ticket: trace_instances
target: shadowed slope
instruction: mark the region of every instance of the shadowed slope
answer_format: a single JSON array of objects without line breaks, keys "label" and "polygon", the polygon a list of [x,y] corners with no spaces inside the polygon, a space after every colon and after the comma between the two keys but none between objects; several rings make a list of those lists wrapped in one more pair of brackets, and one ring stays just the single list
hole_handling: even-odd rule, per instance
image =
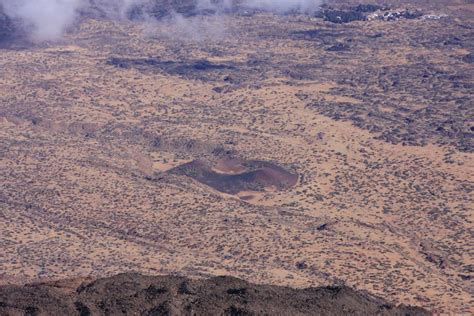
[{"label": "shadowed slope", "polygon": [[12,21],[5,13],[1,4],[0,5],[0,44],[5,41],[10,40],[13,36],[14,30],[14,26]]}]

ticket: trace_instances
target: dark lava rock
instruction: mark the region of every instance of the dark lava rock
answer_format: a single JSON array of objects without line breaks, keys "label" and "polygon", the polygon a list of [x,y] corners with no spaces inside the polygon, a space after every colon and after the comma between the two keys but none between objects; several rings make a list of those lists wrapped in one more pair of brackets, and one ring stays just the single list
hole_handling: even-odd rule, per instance
[{"label": "dark lava rock", "polygon": [[231,71],[236,70],[235,66],[231,64],[214,63],[207,60],[199,60],[179,61],[163,60],[154,57],[148,58],[126,58],[110,57],[106,63],[120,68],[128,69],[133,68],[142,71],[158,71],[173,75],[185,76],[188,77],[205,80],[211,80],[216,76],[209,76],[210,73],[218,73],[224,71]]},{"label": "dark lava rock", "polygon": [[301,270],[304,269],[308,268],[308,265],[304,262],[298,262],[296,265],[297,268]]},{"label": "dark lava rock", "polygon": [[355,7],[352,8],[353,11],[367,13],[371,13],[380,10],[386,10],[389,8],[380,5],[370,4],[360,4]]},{"label": "dark lava rock", "polygon": [[[363,105],[357,106],[349,102],[327,102],[323,101],[313,102],[309,105],[319,112],[336,120],[351,121],[355,126],[370,131],[377,138],[393,144],[399,144],[415,146],[424,146],[429,143],[438,144],[444,146],[451,146],[463,152],[474,152],[474,134],[472,128],[472,98],[469,98],[473,87],[472,72],[469,67],[457,66],[455,73],[445,71],[434,65],[423,61],[406,65],[386,66],[382,67],[365,65],[354,72],[340,74],[340,82],[354,86],[364,84],[379,88],[379,93],[374,89],[369,93],[359,93],[353,94],[353,90],[342,87],[339,93],[345,91],[346,95],[351,95],[357,99],[361,100]],[[391,111],[385,111],[378,108],[382,104]],[[416,103],[425,105],[422,107],[412,107]],[[410,102],[405,101],[407,96],[411,98]],[[433,93],[433,91],[442,91],[442,93]]]},{"label": "dark lava rock", "polygon": [[376,34],[368,35],[369,38],[373,39],[380,38],[384,36],[384,33],[374,33]]},{"label": "dark lava rock", "polygon": [[423,16],[423,13],[419,11],[413,11],[407,10],[401,13],[401,17],[408,19],[415,19],[420,17]]},{"label": "dark lava rock", "polygon": [[381,20],[390,21],[394,21],[398,20],[402,18],[407,19],[415,19],[420,17],[423,16],[423,13],[419,11],[413,11],[406,9],[408,10],[402,11],[386,11],[383,15],[379,16],[380,21]]},{"label": "dark lava rock", "polygon": [[337,9],[328,6],[324,7],[321,11],[316,14],[316,17],[320,17],[329,22],[340,24],[345,23],[349,23],[355,21],[367,21],[369,14],[377,11],[381,11],[384,13],[379,15],[377,19],[387,21],[394,21],[402,18],[407,19],[415,19],[421,17],[423,13],[416,10],[409,10],[407,9],[402,11],[396,10],[391,10],[387,7],[369,4],[362,4],[354,7]]},{"label": "dark lava rock", "polygon": [[[128,18],[132,20],[138,20],[146,16],[157,18],[162,18],[170,15],[174,12],[178,13],[184,16],[190,16],[195,15],[197,5],[197,1],[191,0],[147,0],[143,1],[140,1],[130,6],[129,10],[125,13]],[[119,4],[116,5],[112,2],[108,0],[89,0],[90,5],[81,9],[81,15],[93,18],[112,18],[120,15],[120,8]]]},{"label": "dark lava rock", "polygon": [[[300,289],[265,285],[256,285],[231,277],[216,277],[205,280],[190,280],[182,277],[166,276],[148,276],[132,273],[128,273],[85,283],[77,290],[65,281],[22,286],[0,286],[0,315],[176,315],[322,315],[344,315],[348,314],[367,315],[429,315],[429,312],[421,308],[402,305],[394,306],[379,298],[343,286]],[[193,286],[193,296],[179,291],[184,281]]]},{"label": "dark lava rock", "polygon": [[[228,11],[233,12],[238,8],[235,6],[223,6],[223,0],[212,0],[213,5],[206,8],[199,6],[197,0],[144,0],[142,1],[138,1],[130,6],[127,12],[125,12],[127,18],[131,20],[140,20],[151,17],[157,19],[169,17],[176,13],[186,17],[201,15],[212,15],[217,13],[217,11],[224,13]],[[85,8],[81,11],[81,15],[96,18],[108,18],[120,15],[120,7],[115,5],[109,0],[90,0],[91,5]]]},{"label": "dark lava rock", "polygon": [[323,224],[318,226],[317,229],[318,231],[322,231],[327,229],[328,228],[328,224],[326,223]]},{"label": "dark lava rock", "polygon": [[180,294],[192,295],[196,295],[196,290],[194,289],[192,284],[186,280],[179,285],[178,292]]},{"label": "dark lava rock", "polygon": [[366,15],[362,12],[356,11],[352,11],[334,10],[330,9],[328,10],[324,10],[322,13],[324,20],[334,23],[342,24],[343,23],[347,23],[355,21],[363,21],[367,20],[367,19]]},{"label": "dark lava rock", "polygon": [[341,43],[338,43],[326,49],[326,51],[333,52],[338,52],[345,51],[349,50],[349,46],[345,44]]},{"label": "dark lava rock", "polygon": [[232,289],[228,289],[227,292],[228,294],[237,295],[245,295],[247,293],[247,289],[245,288],[230,288]]},{"label": "dark lava rock", "polygon": [[0,43],[10,40],[14,37],[15,29],[15,27],[13,21],[5,14],[1,5],[0,3]]},{"label": "dark lava rock", "polygon": [[467,63],[474,63],[474,53],[471,53],[463,57],[463,61]]}]

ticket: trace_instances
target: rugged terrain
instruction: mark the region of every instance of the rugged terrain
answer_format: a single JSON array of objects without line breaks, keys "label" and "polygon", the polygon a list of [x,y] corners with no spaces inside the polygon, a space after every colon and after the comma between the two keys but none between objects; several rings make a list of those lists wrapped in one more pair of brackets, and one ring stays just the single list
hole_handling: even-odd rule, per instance
[{"label": "rugged terrain", "polygon": [[359,293],[345,286],[300,289],[263,285],[256,285],[231,277],[216,277],[206,280],[192,280],[182,277],[153,277],[136,274],[122,274],[113,277],[91,281],[72,280],[50,283],[33,284],[26,286],[8,286],[0,287],[0,315],[24,315],[117,315],[121,314],[134,315],[274,315],[424,315],[430,315],[426,310],[407,306],[395,306],[365,293]]},{"label": "rugged terrain", "polygon": [[[156,274],[180,273],[191,278],[230,275],[255,283],[302,287],[345,284],[397,302],[422,306],[437,313],[473,313],[474,275],[473,149],[474,7],[470,1],[396,2],[389,5],[393,19],[373,18],[371,10],[335,3],[314,15],[297,14],[277,15],[266,12],[241,12],[190,16],[178,21],[166,18],[147,23],[134,20],[111,21],[94,14],[84,16],[61,41],[33,45],[22,41],[5,41],[0,52],[0,284],[11,284],[87,276],[101,277],[128,271]],[[252,163],[236,168],[229,160]],[[339,22],[338,16],[347,16],[350,21]],[[403,12],[422,13],[415,18]],[[375,10],[383,16],[385,8]]]}]

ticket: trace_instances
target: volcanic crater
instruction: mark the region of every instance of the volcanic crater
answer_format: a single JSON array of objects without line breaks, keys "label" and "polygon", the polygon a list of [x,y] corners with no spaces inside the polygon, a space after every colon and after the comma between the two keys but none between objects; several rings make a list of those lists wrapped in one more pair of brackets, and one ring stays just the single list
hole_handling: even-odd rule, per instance
[{"label": "volcanic crater", "polygon": [[261,192],[269,190],[285,190],[295,186],[298,180],[298,175],[287,170],[286,169],[271,162],[256,160],[246,160],[237,158],[220,160],[215,163],[200,159],[186,163],[169,170],[170,174],[183,175],[189,177],[218,191],[230,194],[237,194],[244,191],[248,191]]}]

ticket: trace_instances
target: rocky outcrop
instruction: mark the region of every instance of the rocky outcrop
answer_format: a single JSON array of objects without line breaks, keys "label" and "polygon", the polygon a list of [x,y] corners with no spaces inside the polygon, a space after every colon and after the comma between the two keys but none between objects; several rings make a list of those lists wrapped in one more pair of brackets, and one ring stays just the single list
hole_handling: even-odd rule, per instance
[{"label": "rocky outcrop", "polygon": [[383,300],[347,287],[327,287],[299,289],[266,285],[257,285],[231,277],[216,277],[205,280],[191,280],[183,277],[167,276],[147,276],[129,273],[82,283],[78,286],[72,286],[75,281],[34,284],[23,286],[8,286],[0,287],[0,315],[117,315],[121,314],[136,315],[261,315],[265,314],[296,315],[429,315],[428,311],[416,307],[391,305]]}]

